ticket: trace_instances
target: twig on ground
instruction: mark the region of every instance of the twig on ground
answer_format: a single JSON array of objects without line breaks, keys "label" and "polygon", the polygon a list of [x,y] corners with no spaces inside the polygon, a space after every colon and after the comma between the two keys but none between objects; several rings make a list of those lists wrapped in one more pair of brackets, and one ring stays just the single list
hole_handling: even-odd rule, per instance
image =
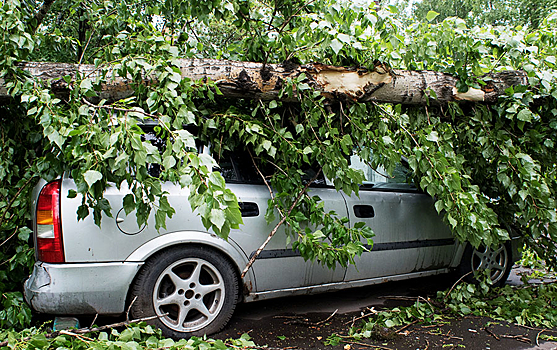
[{"label": "twig on ground", "polygon": [[75,334],[83,334],[95,332],[99,332],[104,330],[109,329],[120,327],[133,323],[135,323],[147,321],[163,317],[169,314],[167,313],[166,313],[162,315],[156,315],[137,319],[133,320],[129,320],[111,324],[103,326],[92,328],[85,328],[77,329],[71,332]]},{"label": "twig on ground", "polygon": [[408,324],[395,331],[395,333],[399,333],[406,329],[412,325],[416,324],[419,320],[420,319],[417,319]]},{"label": "twig on ground", "polygon": [[336,309],[330,316],[323,320],[318,322],[312,322],[307,319],[307,318],[302,320],[298,319],[294,319],[291,321],[287,321],[283,323],[286,324],[294,324],[310,326],[318,326],[323,324],[330,320],[338,311],[338,309]]},{"label": "twig on ground", "polygon": [[484,327],[486,328],[483,328],[486,332],[497,340],[499,341],[500,340],[499,336],[498,336],[489,329],[490,328]]},{"label": "twig on ground", "polygon": [[541,330],[537,335],[535,340],[536,346],[539,346],[539,337],[541,334],[542,333],[546,330],[544,329],[545,330]]},{"label": "twig on ground", "polygon": [[[230,343],[224,343],[226,346],[237,349],[248,349],[267,350],[282,350],[299,349],[299,347],[297,346],[282,347],[280,348],[265,346],[257,346],[241,347],[234,345]],[[214,341],[209,341],[207,342],[214,345]]]},{"label": "twig on ground", "polygon": [[353,317],[351,322],[350,321],[345,323],[346,326],[348,323],[351,323],[350,327],[351,328],[355,327],[354,326],[355,320],[356,322],[356,317]]},{"label": "twig on ground", "polygon": [[419,296],[418,295],[418,300],[417,298],[416,302],[419,302],[420,298],[421,299],[429,305],[431,309],[434,309],[429,300],[429,298],[427,299],[423,297]]},{"label": "twig on ground", "polygon": [[519,324],[517,323],[512,324],[519,327],[521,327],[532,330],[539,331],[552,332],[557,333],[557,329],[553,330],[549,329],[547,329],[532,327],[528,326]]},{"label": "twig on ground", "polygon": [[341,342],[349,344],[357,345],[366,347],[379,349],[388,350],[393,350],[390,348],[377,345],[369,344],[353,341],[349,341],[341,340]]},{"label": "twig on ground", "polygon": [[441,336],[446,338],[458,340],[462,341],[465,339],[461,338],[463,337],[453,336],[448,333],[447,334],[439,333],[434,333],[430,331],[431,332],[425,332],[428,334],[437,336]]},{"label": "twig on ground", "polygon": [[370,312],[371,313],[360,315],[362,316],[357,317],[352,319],[352,321],[346,322],[345,325],[352,323],[352,327],[354,323],[354,322],[361,319],[374,315],[378,313],[379,312],[375,310],[374,307],[370,308],[369,307],[367,308]]},{"label": "twig on ground", "polygon": [[426,348],[425,346],[424,350],[428,350],[429,348],[430,343],[429,342],[426,338]]},{"label": "twig on ground", "polygon": [[420,327],[424,329],[431,328],[440,327],[444,325],[445,324],[441,324],[437,323],[435,324],[427,325],[423,325]]},{"label": "twig on ground", "polygon": [[426,303],[432,308],[433,308],[429,300],[421,296],[414,297],[400,296],[380,296],[377,298],[384,299],[394,300],[403,301],[413,301],[418,302],[421,300],[422,300]]},{"label": "twig on ground", "polygon": [[528,326],[519,324],[518,323],[514,323],[514,325],[528,329],[532,330],[536,330],[538,331],[543,329]]},{"label": "twig on ground", "polygon": [[60,333],[58,334],[72,336],[77,338],[87,343],[94,341],[94,339],[78,334],[73,333],[70,331],[64,330],[62,330],[58,332]]},{"label": "twig on ground", "polygon": [[[301,316],[296,316],[280,315],[276,315],[278,316],[273,316],[273,318],[277,318],[294,319],[299,319],[303,317]],[[309,319],[305,318],[304,319],[304,320],[309,321]]]},{"label": "twig on ground", "polygon": [[336,309],[329,317],[321,321],[317,322],[317,325],[320,325],[327,322],[328,321],[333,318],[338,311],[338,309]]},{"label": "twig on ground", "polygon": [[96,313],[94,318],[91,323],[89,328],[93,328],[94,325],[98,317],[98,313]]},{"label": "twig on ground", "polygon": [[467,273],[459,278],[453,285],[443,299],[444,303],[448,297],[456,286],[457,285],[466,277],[472,273],[474,271],[471,271]]},{"label": "twig on ground", "polygon": [[530,344],[531,342],[529,338],[527,336],[523,335],[510,335],[504,334],[506,335],[501,335],[502,338],[513,339],[517,340],[518,341]]}]

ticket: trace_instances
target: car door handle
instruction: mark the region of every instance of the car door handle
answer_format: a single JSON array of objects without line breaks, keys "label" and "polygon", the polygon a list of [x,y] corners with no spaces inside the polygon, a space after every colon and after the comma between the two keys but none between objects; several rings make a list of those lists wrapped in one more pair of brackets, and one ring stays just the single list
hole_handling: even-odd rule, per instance
[{"label": "car door handle", "polygon": [[259,216],[259,208],[257,204],[258,203],[248,202],[240,202],[239,204],[242,217],[254,217]]},{"label": "car door handle", "polygon": [[353,206],[355,216],[359,218],[371,218],[375,216],[374,209],[372,206],[368,205],[354,205],[354,208]]}]

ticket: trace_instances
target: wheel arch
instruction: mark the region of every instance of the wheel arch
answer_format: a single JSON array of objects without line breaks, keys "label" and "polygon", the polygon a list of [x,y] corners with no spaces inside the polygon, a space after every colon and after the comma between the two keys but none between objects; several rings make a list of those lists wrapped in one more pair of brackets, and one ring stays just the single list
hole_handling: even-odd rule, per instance
[{"label": "wheel arch", "polygon": [[[152,259],[170,249],[181,246],[202,246],[210,249],[221,255],[231,263],[237,275],[239,290],[239,302],[243,301],[244,296],[255,291],[255,276],[251,268],[243,279],[240,278],[242,269],[248,263],[248,258],[238,244],[231,239],[225,240],[211,233],[196,231],[184,231],[165,234],[157,237],[145,243],[139,247],[126,258],[125,262],[146,262]],[[136,273],[128,291],[126,306],[130,304],[130,297],[131,287],[143,267],[143,265]]]},{"label": "wheel arch", "polygon": [[460,264],[464,254],[464,252],[468,243],[466,242],[464,243],[457,241],[455,249],[455,251],[453,259],[449,266],[452,269],[457,269]]}]

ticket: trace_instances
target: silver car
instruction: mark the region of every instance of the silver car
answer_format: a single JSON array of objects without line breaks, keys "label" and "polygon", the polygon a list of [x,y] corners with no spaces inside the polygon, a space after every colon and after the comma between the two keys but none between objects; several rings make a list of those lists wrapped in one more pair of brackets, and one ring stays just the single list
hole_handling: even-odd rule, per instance
[{"label": "silver car", "polygon": [[327,178],[319,179],[311,188],[311,195],[320,196],[326,208],[350,219],[350,226],[362,221],[375,232],[374,244],[356,260],[356,265],[343,268],[330,269],[303,259],[298,252],[289,247],[284,227],[275,235],[244,278],[240,279],[240,272],[277,222],[267,224],[264,215],[270,195],[268,190],[243,156],[231,155],[219,164],[230,189],[237,195],[240,202],[244,225],[231,233],[226,241],[207,231],[188,203],[188,190],[169,184],[163,187],[170,195],[169,201],[176,211],[164,232],[156,232],[153,217],[146,226],[138,227],[134,213],[127,216],[122,208],[122,198],[129,192],[124,189],[111,188],[104,194],[113,207],[113,218],[104,217],[100,229],[90,217],[78,222],[76,211],[82,198],[67,198],[68,191],[77,188],[72,180],[65,178],[49,183],[42,182],[37,185],[34,195],[35,241],[37,260],[32,274],[25,284],[25,297],[37,312],[58,315],[121,314],[129,309],[133,318],[160,316],[150,322],[162,329],[164,335],[176,338],[217,332],[225,326],[232,316],[237,303],[294,295],[315,293],[445,273],[455,269],[462,273],[488,268],[493,281],[498,284],[505,282],[513,262],[518,258],[515,240],[501,245],[495,250],[473,247],[457,242],[434,208],[434,200],[408,183],[405,168],[400,166],[393,177],[381,176],[381,170],[372,170],[356,157],[352,157],[350,166],[362,170],[367,180],[361,185],[359,197],[336,191]]}]

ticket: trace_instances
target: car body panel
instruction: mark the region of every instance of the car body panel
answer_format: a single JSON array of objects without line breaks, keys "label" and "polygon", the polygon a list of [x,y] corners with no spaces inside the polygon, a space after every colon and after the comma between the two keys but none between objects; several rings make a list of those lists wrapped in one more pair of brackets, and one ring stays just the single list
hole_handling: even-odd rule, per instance
[{"label": "car body panel", "polygon": [[132,263],[101,263],[69,264],[50,264],[37,262],[30,277],[25,283],[25,296],[30,305],[38,312],[62,314],[121,314],[124,310],[127,297],[127,290],[143,263],[138,262]]},{"label": "car body panel", "polygon": [[[345,269],[339,266],[334,269],[329,269],[316,263],[305,262],[298,252],[293,252],[287,240],[286,225],[282,225],[255,261],[252,268],[256,277],[258,292],[283,288],[286,280],[290,287],[301,287],[334,282],[343,281]],[[280,217],[275,209],[275,220],[267,225],[264,216],[264,211],[270,198],[270,194],[266,186],[250,185],[254,193],[249,194],[231,185],[230,188],[237,193],[239,200],[243,202],[257,202],[262,209],[260,215],[256,218],[244,218],[244,224],[240,230],[233,230],[230,235],[243,249],[251,257],[261,245],[279,221]],[[341,194],[332,188],[311,188],[309,195],[318,196],[324,201],[326,211],[333,210],[342,216],[347,216],[345,202]]]},{"label": "car body panel", "polygon": [[451,270],[447,268],[432,270],[395,275],[349,281],[337,282],[311,286],[296,288],[286,288],[263,292],[250,293],[244,297],[245,302],[248,302],[289,296],[313,294],[335,291],[348,288],[352,288],[384,283],[409,279],[429,276],[447,273]]}]

